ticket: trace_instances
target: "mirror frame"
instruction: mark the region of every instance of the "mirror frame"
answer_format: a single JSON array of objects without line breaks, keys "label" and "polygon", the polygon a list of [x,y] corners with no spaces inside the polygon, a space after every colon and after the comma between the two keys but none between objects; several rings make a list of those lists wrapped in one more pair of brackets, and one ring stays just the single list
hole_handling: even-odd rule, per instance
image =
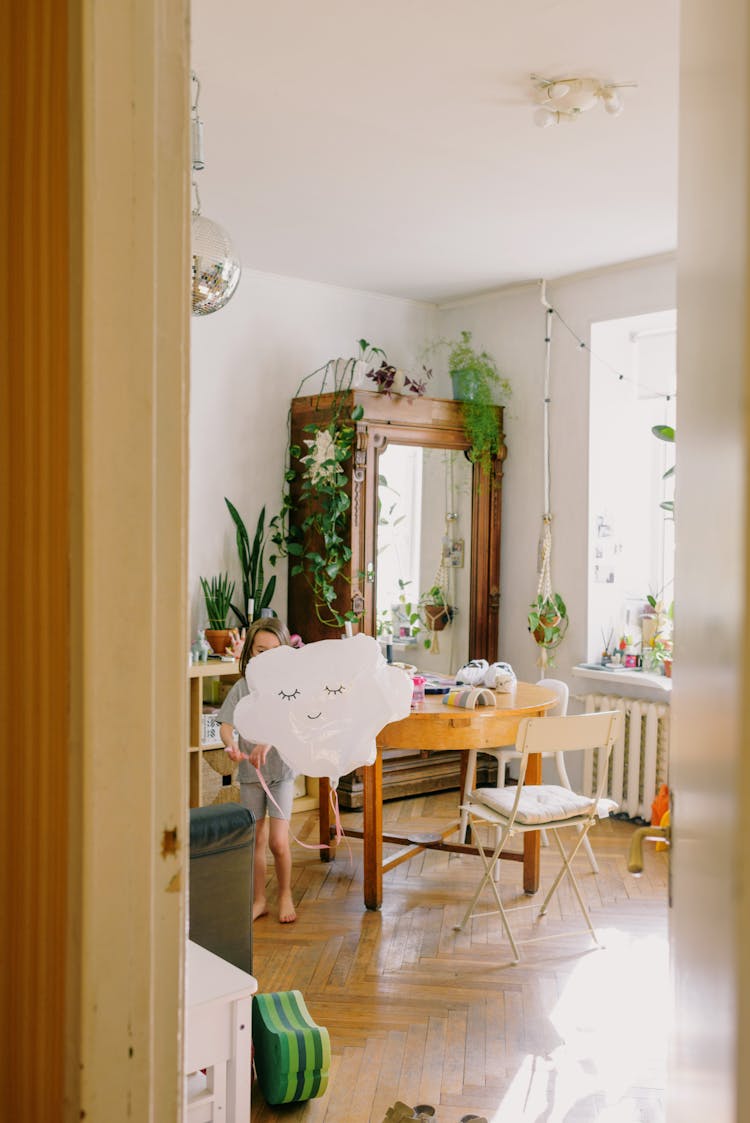
[{"label": "mirror frame", "polygon": [[[360,631],[376,636],[375,574],[377,541],[377,491],[379,454],[390,443],[394,443],[468,452],[469,443],[464,430],[461,403],[447,399],[393,395],[366,390],[356,389],[293,399],[291,413],[291,443],[302,443],[306,424],[326,425],[335,406],[344,406],[344,414],[350,417],[355,407],[362,406],[363,416],[356,424],[356,436],[349,478],[351,505],[351,585],[338,588],[340,605],[354,610],[360,618]],[[501,512],[503,464],[507,453],[504,437],[488,476],[475,464],[472,469],[472,517],[470,549],[468,657],[496,661],[499,647]],[[306,631],[305,639],[311,641],[331,637],[333,630],[319,626],[309,605],[309,594],[302,580],[289,577],[288,620]],[[498,411],[502,435],[502,407],[493,407]],[[304,512],[296,512],[295,517],[304,518]]]}]

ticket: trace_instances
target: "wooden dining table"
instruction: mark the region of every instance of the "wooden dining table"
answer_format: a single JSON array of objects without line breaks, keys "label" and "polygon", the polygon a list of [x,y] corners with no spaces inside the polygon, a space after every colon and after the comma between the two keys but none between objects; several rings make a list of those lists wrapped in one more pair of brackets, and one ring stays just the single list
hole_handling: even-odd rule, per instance
[{"label": "wooden dining table", "polygon": [[[407,716],[384,727],[376,739],[377,750],[375,762],[363,769],[363,826],[361,831],[347,828],[346,835],[363,838],[364,905],[370,909],[379,909],[383,896],[383,873],[425,849],[477,854],[477,848],[459,839],[453,843],[446,840],[458,831],[458,820],[438,832],[383,833],[382,753],[385,749],[432,751],[480,751],[514,744],[519,724],[523,718],[541,716],[556,705],[558,697],[551,689],[519,681],[512,693],[495,693],[496,706],[481,706],[471,710],[444,704],[442,695],[430,695]],[[523,864],[523,887],[526,893],[535,893],[539,885],[540,837],[536,831],[525,834],[523,850],[506,852],[501,857]],[[323,850],[324,860],[335,856],[331,827],[330,786],[327,780],[320,780],[319,812],[321,844],[331,844],[329,849]],[[541,778],[541,756],[535,754],[529,757],[526,783],[539,783]],[[383,843],[400,845],[403,849],[383,859]],[[467,765],[462,758],[461,792]]]}]

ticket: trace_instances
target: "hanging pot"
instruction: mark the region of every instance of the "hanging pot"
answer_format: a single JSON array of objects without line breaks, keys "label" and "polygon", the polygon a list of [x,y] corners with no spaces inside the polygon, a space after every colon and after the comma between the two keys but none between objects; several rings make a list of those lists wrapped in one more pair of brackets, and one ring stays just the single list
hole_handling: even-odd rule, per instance
[{"label": "hanging pot", "polygon": [[431,631],[442,631],[451,620],[453,615],[453,610],[450,606],[442,605],[424,605],[424,611],[425,617]]}]

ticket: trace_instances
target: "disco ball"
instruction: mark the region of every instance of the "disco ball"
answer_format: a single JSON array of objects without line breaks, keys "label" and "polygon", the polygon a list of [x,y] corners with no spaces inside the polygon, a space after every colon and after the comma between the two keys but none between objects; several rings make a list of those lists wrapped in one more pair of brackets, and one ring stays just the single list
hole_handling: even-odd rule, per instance
[{"label": "disco ball", "polygon": [[235,292],[241,273],[241,266],[227,233],[221,226],[199,214],[192,215],[192,314],[197,315],[206,315],[223,308]]}]

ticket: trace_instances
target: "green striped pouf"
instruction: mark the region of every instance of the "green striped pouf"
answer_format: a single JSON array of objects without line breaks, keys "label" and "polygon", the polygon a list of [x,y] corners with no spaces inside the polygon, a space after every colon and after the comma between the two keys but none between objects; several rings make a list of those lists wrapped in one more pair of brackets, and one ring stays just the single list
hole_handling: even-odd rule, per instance
[{"label": "green striped pouf", "polygon": [[256,1074],[264,1097],[270,1105],[304,1101],[323,1095],[327,1088],[330,1062],[330,1039],[327,1029],[316,1025],[310,1016],[300,991],[293,991],[255,994],[252,1005],[252,1031]]}]

